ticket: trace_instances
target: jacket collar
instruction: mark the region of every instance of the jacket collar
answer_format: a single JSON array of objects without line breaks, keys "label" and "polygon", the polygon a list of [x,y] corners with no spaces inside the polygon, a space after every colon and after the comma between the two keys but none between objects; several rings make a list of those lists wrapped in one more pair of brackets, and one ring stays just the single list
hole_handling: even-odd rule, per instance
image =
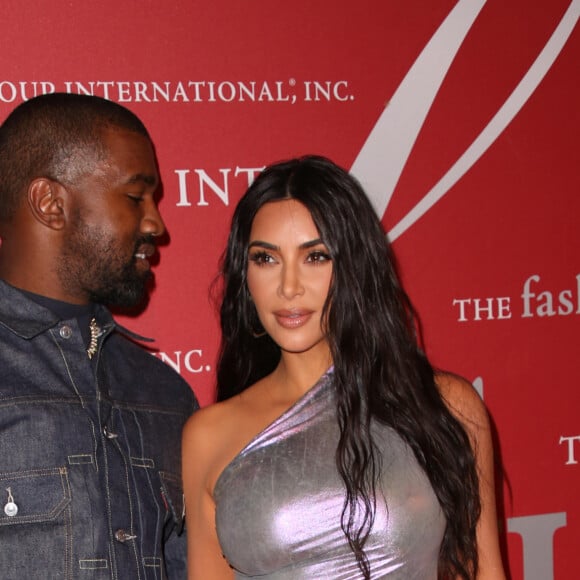
[{"label": "jacket collar", "polygon": [[[51,311],[32,300],[17,289],[0,279],[0,323],[15,334],[25,339],[31,339],[57,325],[61,320]],[[95,305],[95,316],[100,326],[108,333],[114,331],[119,332],[137,341],[153,342],[153,339],[139,335],[120,325],[114,320],[109,310],[104,305]]]}]

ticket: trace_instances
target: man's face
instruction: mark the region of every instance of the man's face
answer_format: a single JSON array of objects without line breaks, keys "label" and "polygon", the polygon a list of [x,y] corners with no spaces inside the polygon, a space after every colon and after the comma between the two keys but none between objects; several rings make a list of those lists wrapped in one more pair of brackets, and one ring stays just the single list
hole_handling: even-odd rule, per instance
[{"label": "man's face", "polygon": [[162,234],[165,229],[154,198],[159,182],[154,153],[150,141],[142,135],[120,129],[110,129],[103,132],[104,157],[67,188],[71,197],[70,211],[58,274],[65,293],[72,302],[92,301],[113,306],[130,307],[139,304],[151,273],[148,259],[154,252],[154,237]]}]

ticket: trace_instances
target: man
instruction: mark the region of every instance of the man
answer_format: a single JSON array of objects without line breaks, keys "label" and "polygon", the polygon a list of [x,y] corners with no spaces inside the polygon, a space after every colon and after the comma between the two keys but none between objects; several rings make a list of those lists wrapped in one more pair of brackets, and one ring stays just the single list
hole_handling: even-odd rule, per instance
[{"label": "man", "polygon": [[186,577],[180,462],[181,425],[198,405],[189,387],[177,374],[134,342],[142,339],[116,324],[106,306],[129,307],[140,304],[150,273],[149,257],[155,252],[155,241],[165,230],[154,198],[159,182],[153,146],[144,125],[134,114],[117,104],[97,97],[51,93],[18,105],[0,128],[0,574],[2,580],[73,579],[170,579]]}]

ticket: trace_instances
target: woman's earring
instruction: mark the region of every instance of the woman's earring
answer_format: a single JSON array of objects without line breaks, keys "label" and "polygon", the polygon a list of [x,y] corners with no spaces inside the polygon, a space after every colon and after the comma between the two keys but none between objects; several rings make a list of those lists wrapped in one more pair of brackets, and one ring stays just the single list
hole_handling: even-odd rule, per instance
[{"label": "woman's earring", "polygon": [[[258,317],[254,312],[251,316],[252,319],[249,324],[249,329],[252,336],[257,339],[262,337],[266,335],[267,333],[263,327]],[[253,320],[257,320],[257,325],[260,330],[256,330],[256,325]]]},{"label": "woman's earring", "polygon": [[257,339],[267,335],[267,332],[263,328],[262,326],[262,330],[258,332],[254,330],[253,325],[252,326],[250,329],[250,331],[253,337]]}]

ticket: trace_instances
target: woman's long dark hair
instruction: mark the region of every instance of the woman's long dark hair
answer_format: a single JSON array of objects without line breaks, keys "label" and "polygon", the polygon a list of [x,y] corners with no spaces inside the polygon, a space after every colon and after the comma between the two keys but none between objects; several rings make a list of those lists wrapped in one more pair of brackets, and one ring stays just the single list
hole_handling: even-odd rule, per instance
[{"label": "woman's long dark hair", "polygon": [[371,570],[364,548],[374,520],[375,506],[375,485],[380,473],[380,450],[376,450],[370,430],[371,417],[390,426],[410,445],[418,462],[429,478],[446,518],[446,528],[439,558],[439,577],[474,578],[478,564],[475,531],[480,512],[478,484],[474,454],[465,430],[449,411],[436,386],[433,369],[418,344],[412,307],[398,280],[390,248],[379,220],[362,188],[352,176],[329,160],[321,157],[309,156],[272,165],[261,173],[240,201],[234,213],[227,248],[222,260],[223,288],[221,315],[222,340],[217,372],[218,400],[228,399],[273,371],[280,360],[280,348],[267,336],[257,337],[261,327],[246,285],[248,244],[254,215],[266,203],[291,197],[307,207],[333,261],[333,279],[325,306],[329,343],[333,359],[340,437],[336,453],[337,467],[347,489],[341,524],[364,577],[371,578]]}]

